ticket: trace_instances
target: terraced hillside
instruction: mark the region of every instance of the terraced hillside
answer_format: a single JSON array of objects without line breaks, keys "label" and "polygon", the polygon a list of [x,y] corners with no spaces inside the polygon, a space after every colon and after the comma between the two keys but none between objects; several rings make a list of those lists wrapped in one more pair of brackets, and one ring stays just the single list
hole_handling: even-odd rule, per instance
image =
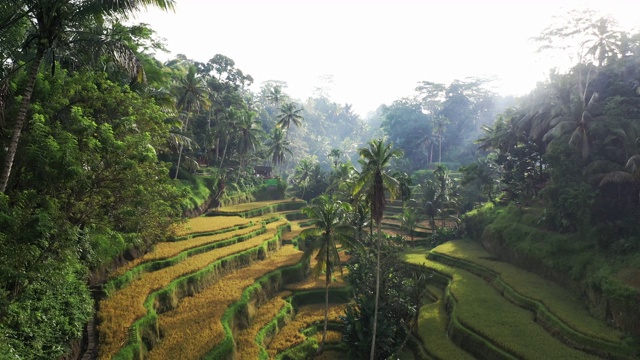
[{"label": "terraced hillside", "polygon": [[431,302],[420,308],[419,333],[424,351],[435,359],[462,359],[466,358],[501,359],[637,359],[640,353],[638,346],[622,333],[591,317],[583,306],[566,289],[506,263],[496,261],[475,242],[460,240],[444,244],[430,251],[421,247],[405,253],[404,259],[407,263],[428,268],[432,271]]},{"label": "terraced hillside", "polygon": [[[271,359],[304,358],[320,343],[324,295],[324,280],[308,276],[312,263],[303,263],[296,236],[311,223],[299,210],[305,202],[280,201],[245,204],[219,210],[211,216],[192,219],[179,227],[175,241],[157,244],[151,252],[117,269],[104,288],[107,297],[99,303],[99,359]],[[426,267],[433,273],[424,304],[420,310],[416,334],[408,349],[399,355],[404,359],[637,359],[638,347],[623,334],[590,317],[587,311],[563,288],[510,265],[493,260],[479,245],[469,241],[453,241],[431,250],[414,248],[404,254],[403,259],[408,265]],[[344,344],[340,343],[338,319],[351,293],[341,274],[337,273],[330,289],[331,310],[326,349],[317,359],[340,359],[344,357]],[[347,255],[341,252],[341,261],[347,261]]]},{"label": "terraced hillside", "polygon": [[[130,359],[137,358],[164,359],[214,359],[236,357],[248,359],[275,357],[281,352],[296,351],[318,343],[315,337],[316,321],[305,315],[309,308],[324,301],[324,282],[308,277],[310,264],[301,262],[302,251],[298,250],[296,236],[310,223],[299,210],[307,204],[300,201],[272,201],[222,208],[210,216],[192,219],[178,229],[175,241],[157,244],[152,251],[116,270],[104,288],[107,297],[99,303],[99,359]],[[340,278],[334,286],[332,298],[345,303],[348,294]],[[286,327],[289,322],[305,319],[305,333],[299,333],[297,327]],[[275,337],[276,350],[267,350]],[[339,338],[338,334],[332,333],[330,341]]]}]

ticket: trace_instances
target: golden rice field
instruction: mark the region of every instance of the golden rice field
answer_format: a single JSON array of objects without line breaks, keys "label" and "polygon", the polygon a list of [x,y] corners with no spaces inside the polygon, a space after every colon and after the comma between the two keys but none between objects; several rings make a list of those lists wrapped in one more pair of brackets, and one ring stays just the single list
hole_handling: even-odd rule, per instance
[{"label": "golden rice field", "polygon": [[291,295],[291,292],[286,291],[278,294],[267,302],[259,307],[256,312],[251,326],[241,331],[235,336],[237,353],[238,353],[237,359],[244,360],[254,360],[258,358],[260,349],[256,341],[256,337],[259,331],[273,319],[277,314],[286,304],[285,298]]},{"label": "golden rice field", "polygon": [[284,220],[267,225],[267,233],[255,237],[249,240],[190,257],[181,262],[169,267],[154,272],[146,273],[126,286],[100,302],[98,314],[99,324],[98,329],[101,345],[99,351],[100,358],[111,358],[128,339],[128,329],[134,321],[147,313],[144,303],[148,296],[154,291],[164,288],[173,280],[185,275],[193,273],[222,258],[256,247],[276,236],[276,228],[288,222]]},{"label": "golden rice field", "polygon": [[248,211],[256,209],[267,206],[281,203],[304,202],[301,200],[297,200],[293,201],[289,199],[285,200],[273,200],[257,202],[253,202],[234,205],[217,208],[217,213],[236,213]]},{"label": "golden rice field", "polygon": [[[325,288],[326,282],[325,275],[322,274],[318,276],[311,276],[304,281],[285,285],[285,289],[292,291],[298,291],[322,288]],[[335,269],[332,276],[332,281],[329,285],[330,288],[342,287],[346,286],[344,276],[348,274],[348,269],[343,266],[341,273],[337,266]],[[310,263],[312,269],[317,263],[316,256],[315,254],[311,256]],[[350,257],[343,252],[338,253],[342,262]]]},{"label": "golden rice field", "polygon": [[[246,312],[250,321],[246,329],[234,329],[232,340],[221,322],[222,316],[228,316],[230,307],[235,310],[246,289],[255,284],[257,279],[276,269],[296,264],[301,260],[302,252],[290,245],[286,245],[243,268],[225,271],[223,275],[195,295],[181,298],[175,309],[159,314],[157,320],[161,336],[144,359],[198,359],[214,350],[229,349],[219,344],[231,347],[235,359],[258,359],[266,350],[270,358],[313,339],[319,344],[322,340],[322,330],[308,337],[301,331],[324,322],[324,303],[300,306],[295,314],[290,314],[291,304],[287,298],[299,291],[325,288],[325,275],[311,276],[307,280],[279,287],[283,291],[259,304],[251,303]],[[143,263],[171,258],[193,249],[240,236],[252,237],[234,244],[224,243],[203,248],[204,253],[196,254],[165,268],[144,273],[100,302],[98,314],[99,359],[111,359],[128,343],[130,326],[149,313],[144,304],[154,292],[175,285],[175,280],[198,271],[220,260],[251,249],[256,249],[276,237],[278,228],[287,225],[292,230],[281,238],[291,240],[305,228],[309,220],[288,220],[283,216],[296,210],[287,210],[253,217],[251,221],[238,216],[199,217],[179,226],[175,232],[185,240],[157,244],[152,251],[113,272],[112,277],[119,276]],[[485,282],[466,272],[425,258],[425,253],[408,253],[404,261],[425,266],[451,276],[449,291],[457,301],[457,319],[466,321],[469,329],[482,329],[482,334],[493,334],[492,324],[485,324],[485,314],[469,312],[465,305],[478,297],[486,296],[490,301],[478,301],[476,308],[485,308],[487,304],[496,303],[494,312],[509,313],[505,318],[511,319],[516,315],[531,320],[528,311],[507,304],[506,300],[492,289],[484,289]],[[423,306],[420,311],[418,333],[426,348],[437,346],[439,351],[430,351],[442,358],[464,358],[465,352],[448,338],[447,334],[450,318],[445,312],[441,294],[437,302]],[[506,267],[488,262],[484,253],[465,247],[453,248],[454,244],[450,243],[438,249],[443,254],[474,262],[498,272],[508,284],[521,283],[525,276]],[[527,279],[528,287],[521,291],[528,297],[538,299],[561,314],[574,314],[564,304],[539,296],[533,286],[544,283]],[[563,344],[558,352],[542,348],[521,350],[521,335],[514,340],[504,335],[505,340],[497,343],[504,348],[513,347],[524,354],[551,353],[574,354],[574,349],[566,349]],[[286,305],[288,322],[262,344],[267,349],[262,349],[255,339],[261,331],[271,334],[273,328],[265,328]],[[259,209],[251,214],[265,212],[261,208],[280,203],[292,203],[289,200],[248,203],[220,208],[219,212],[238,213]],[[329,321],[337,322],[344,313],[346,305],[329,304]],[[335,267],[330,288],[344,287],[347,270],[344,266],[344,274]],[[345,356],[338,351],[330,350],[313,355],[313,359],[339,359]],[[529,321],[528,336],[554,337]],[[342,332],[331,330],[327,332],[326,343],[340,343]],[[501,336],[502,332],[513,333],[518,327],[514,320],[495,332]],[[342,250],[339,257],[343,263],[349,261],[349,256]],[[311,268],[317,264],[314,253],[311,257]],[[577,358],[592,358],[581,352]]]},{"label": "golden rice field", "polygon": [[113,272],[111,278],[120,276],[142,263],[169,258],[177,255],[184,251],[205,245],[230,239],[234,237],[246,235],[259,230],[264,226],[261,224],[251,226],[228,232],[207,236],[202,236],[176,242],[165,242],[155,245],[153,251],[148,253],[141,257],[135,259],[120,267]]},{"label": "golden rice field", "polygon": [[[337,343],[341,342],[342,336],[342,332],[333,330],[328,330],[327,332],[326,339],[326,343]],[[322,339],[323,333],[322,331],[318,331],[314,336],[318,343],[321,343]]]},{"label": "golden rice field", "polygon": [[301,252],[291,246],[284,246],[265,261],[256,262],[249,267],[241,269],[222,278],[218,282],[192,297],[185,298],[176,309],[160,315],[159,321],[163,339],[152,350],[149,354],[149,359],[197,359],[203,356],[224,338],[224,332],[220,319],[229,305],[233,303],[239,299],[244,289],[254,283],[256,279],[273,270],[282,267],[295,264],[300,260]]},{"label": "golden rice field", "polygon": [[218,231],[225,229],[249,224],[250,220],[238,216],[210,217],[202,216],[190,219],[185,223],[178,225],[176,229],[176,236],[182,236],[200,233]]},{"label": "golden rice field", "polygon": [[[267,350],[270,357],[275,357],[275,355],[284,351],[291,347],[301,344],[307,339],[299,330],[307,328],[315,323],[324,322],[324,304],[315,304],[300,307],[293,320],[289,323],[276,335],[268,346]],[[344,314],[346,305],[330,305],[328,316],[329,321],[338,321],[340,316]],[[335,337],[337,335],[331,335]]]}]

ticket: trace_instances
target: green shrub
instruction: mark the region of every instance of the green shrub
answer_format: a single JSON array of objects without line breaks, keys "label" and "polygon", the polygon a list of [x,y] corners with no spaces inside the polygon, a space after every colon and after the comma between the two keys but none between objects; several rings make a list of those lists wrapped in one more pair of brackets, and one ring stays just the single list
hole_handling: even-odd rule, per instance
[{"label": "green shrub", "polygon": [[463,227],[468,237],[474,240],[480,240],[483,232],[486,227],[493,222],[498,214],[498,209],[490,202],[483,205],[483,206],[473,210],[461,216]]}]

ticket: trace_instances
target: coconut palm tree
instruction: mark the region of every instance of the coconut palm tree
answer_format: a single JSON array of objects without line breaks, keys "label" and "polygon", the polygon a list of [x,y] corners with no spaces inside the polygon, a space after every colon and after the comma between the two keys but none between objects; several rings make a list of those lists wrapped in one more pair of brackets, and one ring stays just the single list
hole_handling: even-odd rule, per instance
[{"label": "coconut palm tree", "polygon": [[[553,127],[544,135],[543,141],[551,141],[566,133],[572,132],[568,143],[579,148],[584,159],[589,155],[591,148],[591,141],[589,134],[596,122],[601,122],[605,120],[606,116],[602,114],[602,110],[598,102],[599,94],[594,92],[588,98],[586,90],[579,94],[580,98],[566,105],[566,110],[559,113],[550,123]],[[587,82],[585,89],[589,86]]]},{"label": "coconut palm tree", "polygon": [[329,153],[327,156],[328,158],[332,159],[334,167],[337,167],[340,162],[340,158],[343,156],[343,152],[339,149],[337,148],[333,148]]},{"label": "coconut palm tree", "polygon": [[296,127],[300,127],[302,124],[303,117],[301,114],[303,110],[302,108],[298,108],[295,103],[291,102],[281,105],[280,113],[277,117],[278,121],[276,125],[277,127],[282,128],[289,130],[291,124],[293,123]]},{"label": "coconut palm tree", "polygon": [[[259,136],[262,132],[261,122],[255,120],[256,112],[246,111],[240,116],[237,126],[239,135],[238,146],[238,152],[241,156],[241,160],[244,159],[250,150],[254,150],[259,143]],[[244,166],[243,161],[241,161],[240,166]]]},{"label": "coconut palm tree", "polygon": [[339,163],[338,166],[333,169],[329,177],[329,184],[327,191],[338,197],[344,201],[350,201],[352,196],[351,191],[359,174],[351,162],[344,163]]},{"label": "coconut palm tree", "polygon": [[363,166],[361,176],[356,183],[353,192],[354,196],[358,198],[366,197],[371,199],[371,215],[377,226],[377,235],[376,246],[377,250],[376,271],[376,281],[374,315],[374,320],[372,334],[372,343],[370,355],[371,360],[373,360],[375,355],[375,345],[377,326],[378,307],[380,287],[380,270],[381,222],[386,203],[385,190],[389,192],[391,199],[394,199],[398,192],[399,188],[397,180],[384,171],[389,165],[392,159],[402,156],[403,152],[399,149],[393,149],[391,144],[385,144],[382,139],[371,140],[368,147],[360,149],[359,154],[361,158]]},{"label": "coconut palm tree", "polygon": [[282,91],[281,86],[277,85],[275,85],[269,89],[267,94],[266,99],[271,103],[277,107],[279,107],[282,101],[286,96],[285,95]]},{"label": "coconut palm tree", "polygon": [[351,206],[324,194],[313,201],[311,206],[301,209],[313,222],[314,227],[303,230],[300,235],[301,239],[306,240],[306,245],[303,259],[308,259],[317,252],[316,258],[317,262],[314,271],[317,277],[324,268],[325,276],[325,307],[323,335],[321,344],[318,350],[318,354],[322,350],[326,339],[328,320],[329,298],[329,286],[331,282],[333,269],[337,265],[342,273],[342,268],[338,252],[337,244],[341,245],[343,249],[356,249],[361,246],[355,240],[355,234],[354,227],[349,224],[348,216]]},{"label": "coconut palm tree", "polygon": [[446,128],[449,123],[448,119],[442,116],[439,116],[434,119],[433,124],[433,130],[438,139],[439,145],[438,162],[441,163],[442,161],[442,144],[444,132]]},{"label": "coconut palm tree", "polygon": [[111,42],[104,38],[101,42],[87,43],[73,41],[89,26],[108,22],[119,17],[125,16],[150,5],[159,7],[164,10],[173,9],[174,0],[132,0],[128,1],[104,0],[21,0],[16,7],[15,23],[19,23],[21,19],[28,19],[31,26],[29,33],[24,42],[23,48],[33,52],[33,57],[28,61],[27,80],[22,95],[22,99],[16,117],[12,134],[4,161],[4,165],[0,177],[0,192],[5,193],[10,176],[18,146],[40,66],[45,58],[55,59],[56,52],[71,47],[83,47],[91,52],[100,51],[104,54],[110,54],[114,61],[128,70],[134,79],[142,80],[144,73],[140,62],[135,60],[135,55],[126,45],[120,42]]},{"label": "coconut palm tree", "polygon": [[[183,130],[184,133],[188,132],[189,123],[189,119],[192,114],[203,109],[207,109],[209,105],[208,98],[208,90],[203,78],[197,74],[197,70],[194,65],[190,65],[187,70],[187,74],[182,78],[179,81],[178,89],[180,96],[177,102],[177,108],[185,114]],[[174,179],[177,179],[179,173],[182,154],[184,146],[180,145],[178,152],[178,157]]]},{"label": "coconut palm tree", "polygon": [[300,160],[300,161],[294,170],[293,179],[297,186],[297,187],[302,189],[302,192],[300,196],[303,199],[305,199],[305,193],[309,185],[314,167],[317,163],[317,160],[311,157],[305,158]]},{"label": "coconut palm tree", "polygon": [[587,46],[587,55],[593,56],[593,58],[597,60],[598,67],[602,67],[610,59],[617,58],[622,38],[622,32],[616,29],[617,25],[615,21],[611,18],[606,17],[602,17],[590,26],[590,30],[586,35],[590,38],[585,41],[583,45]]},{"label": "coconut palm tree", "polygon": [[282,164],[285,160],[286,154],[292,155],[293,154],[289,147],[290,145],[290,141],[286,139],[286,132],[282,129],[278,128],[274,128],[273,133],[269,142],[268,146],[267,155],[272,157],[272,164],[278,165]]}]

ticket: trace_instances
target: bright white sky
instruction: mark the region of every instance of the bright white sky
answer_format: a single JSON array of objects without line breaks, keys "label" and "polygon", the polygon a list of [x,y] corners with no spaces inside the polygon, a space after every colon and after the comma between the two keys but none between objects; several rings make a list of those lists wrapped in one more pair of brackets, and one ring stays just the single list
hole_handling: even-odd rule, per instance
[{"label": "bright white sky", "polygon": [[[287,93],[296,99],[307,99],[317,86],[329,87],[332,101],[352,104],[355,112],[363,116],[381,105],[412,94],[418,82],[425,80],[446,83],[471,76],[494,77],[498,93],[519,95],[529,92],[560,59],[554,59],[534,53],[536,46],[528,39],[537,35],[550,24],[552,15],[560,15],[570,9],[586,7],[614,16],[624,28],[637,28],[640,5],[637,0],[536,0],[314,0],[177,0],[176,12],[163,13],[154,9],[139,15],[134,21],[148,23],[164,39],[171,54],[157,54],[158,59],[165,60],[181,53],[194,60],[205,62],[218,53],[231,57],[240,69],[254,78],[256,91],[265,80],[282,80],[288,83]],[[333,79],[332,85],[323,80],[328,75]]]}]

